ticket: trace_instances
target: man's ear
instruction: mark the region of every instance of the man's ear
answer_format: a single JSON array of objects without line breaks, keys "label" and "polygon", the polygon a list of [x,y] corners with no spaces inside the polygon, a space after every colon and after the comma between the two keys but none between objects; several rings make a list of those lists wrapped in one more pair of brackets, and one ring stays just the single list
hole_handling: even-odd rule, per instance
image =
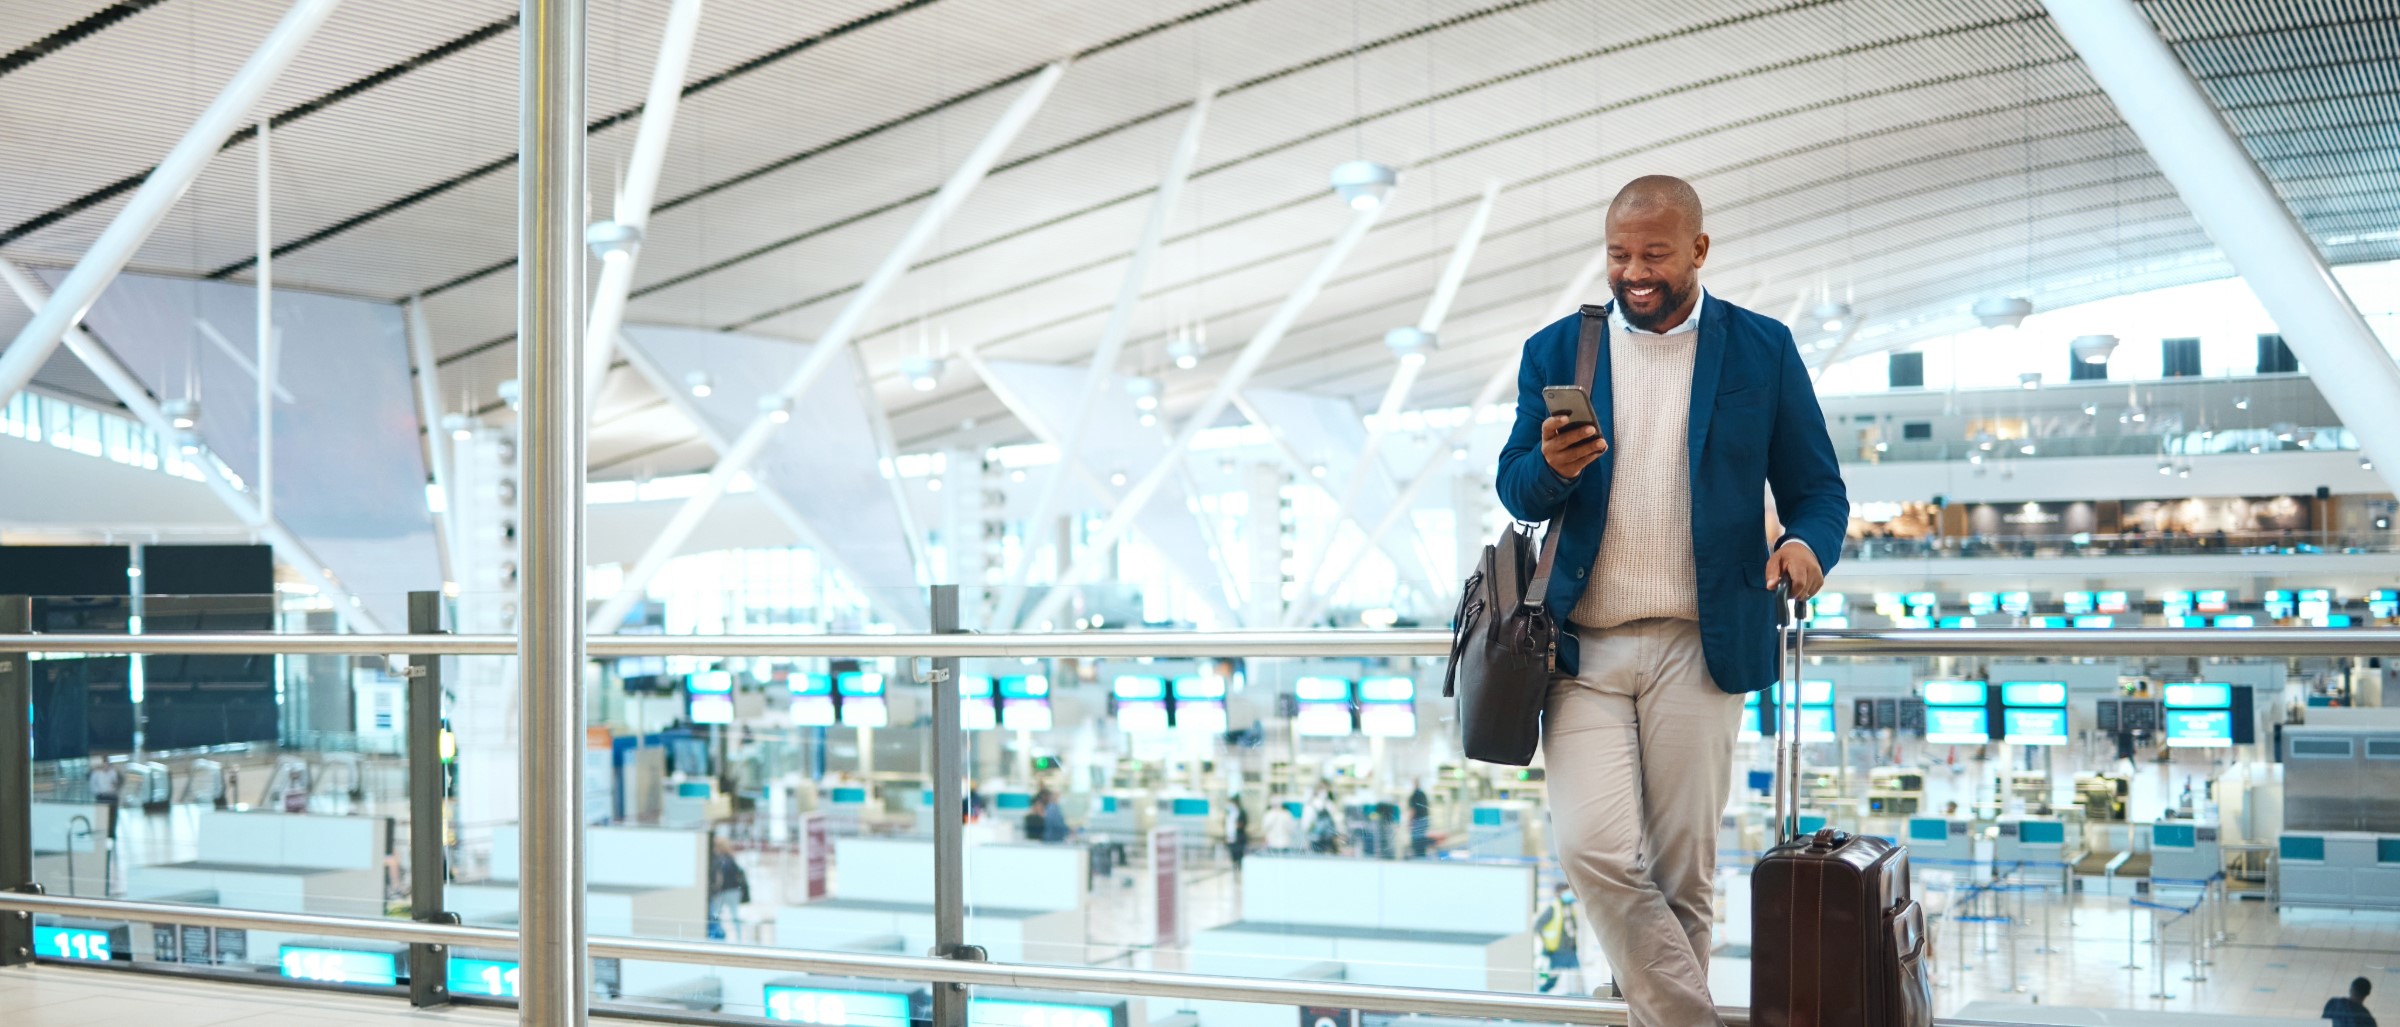
[{"label": "man's ear", "polygon": [[1695,237],[1695,246],[1694,267],[1704,266],[1709,252],[1710,244],[1710,237],[1704,232]]}]

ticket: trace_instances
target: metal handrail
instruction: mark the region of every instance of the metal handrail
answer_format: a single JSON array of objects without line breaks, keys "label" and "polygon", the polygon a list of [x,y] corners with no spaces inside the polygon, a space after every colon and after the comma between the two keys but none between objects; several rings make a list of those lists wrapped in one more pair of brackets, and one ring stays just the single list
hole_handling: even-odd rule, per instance
[{"label": "metal handrail", "polygon": [[[590,956],[823,975],[1152,997],[1355,1008],[1382,1012],[1618,1027],[1630,1023],[1624,1002],[1524,994],[1193,974],[1123,968],[990,963],[925,957],[836,952],[655,939],[592,936],[587,944]],[[167,903],[0,893],[0,910],[241,929],[262,928],[402,943],[513,950],[519,938],[515,930],[378,919],[187,906]],[[1728,1027],[1749,1027],[1749,1010],[1721,1006],[1718,1013]],[[1938,1027],[2012,1027],[1998,1022],[1942,1019]]]},{"label": "metal handrail", "polygon": [[[937,655],[974,658],[1243,657],[1322,658],[1376,656],[1447,657],[1453,640],[1445,630],[1142,631],[1009,634],[903,635],[592,635],[587,646],[590,656],[811,657],[900,657]],[[2345,656],[2400,652],[2400,629],[2269,628],[2238,630],[2135,628],[2085,630],[2002,628],[1998,629],[1859,629],[1810,632],[1810,648],[1820,654],[1848,656]],[[0,652],[115,654],[271,653],[329,655],[515,655],[518,639],[509,635],[287,634],[230,632],[203,634],[101,635],[34,634],[0,635]]]}]

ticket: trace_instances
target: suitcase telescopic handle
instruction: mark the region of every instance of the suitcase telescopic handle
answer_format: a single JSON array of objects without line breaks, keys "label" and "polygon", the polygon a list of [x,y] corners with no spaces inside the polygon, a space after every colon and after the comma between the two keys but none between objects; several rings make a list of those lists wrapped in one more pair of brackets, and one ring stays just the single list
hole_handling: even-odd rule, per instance
[{"label": "suitcase telescopic handle", "polygon": [[1799,825],[1802,703],[1801,687],[1805,629],[1798,603],[1787,580],[1776,587],[1779,622],[1778,682],[1774,688],[1774,714],[1777,719],[1775,759],[1775,799],[1776,839],[1778,844],[1795,840],[1800,834]]}]

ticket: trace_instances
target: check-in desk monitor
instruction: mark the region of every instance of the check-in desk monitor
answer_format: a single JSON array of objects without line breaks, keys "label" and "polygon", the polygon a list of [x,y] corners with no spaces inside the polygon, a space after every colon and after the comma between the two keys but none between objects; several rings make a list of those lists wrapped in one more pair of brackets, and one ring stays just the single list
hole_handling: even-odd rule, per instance
[{"label": "check-in desk monitor", "polygon": [[2152,862],[2151,875],[2154,883],[2205,881],[2224,869],[2218,825],[2210,822],[2188,821],[2161,821],[2150,825]]}]

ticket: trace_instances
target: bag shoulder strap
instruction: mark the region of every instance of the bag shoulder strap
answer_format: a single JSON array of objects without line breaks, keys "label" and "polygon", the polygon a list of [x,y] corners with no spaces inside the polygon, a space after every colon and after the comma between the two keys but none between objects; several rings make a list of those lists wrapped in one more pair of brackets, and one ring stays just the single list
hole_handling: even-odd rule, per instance
[{"label": "bag shoulder strap", "polygon": [[[1607,320],[1605,306],[1586,305],[1581,308],[1582,317],[1575,366],[1575,376],[1571,384],[1589,388],[1597,369],[1598,358],[1605,342]],[[1537,606],[1545,602],[1554,566],[1560,533],[1558,518],[1554,517],[1541,543],[1533,576],[1522,599],[1523,604]]]}]

